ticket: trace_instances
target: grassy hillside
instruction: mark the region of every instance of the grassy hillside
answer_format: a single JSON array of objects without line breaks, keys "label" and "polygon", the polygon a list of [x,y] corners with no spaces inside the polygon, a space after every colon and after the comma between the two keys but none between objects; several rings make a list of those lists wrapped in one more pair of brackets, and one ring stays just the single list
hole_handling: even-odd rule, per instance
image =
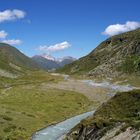
[{"label": "grassy hillside", "polygon": [[137,76],[140,72],[140,29],[138,29],[133,31],[132,31],[118,35],[111,37],[104,41],[95,49],[89,54],[87,56],[83,57],[76,61],[70,64],[65,66],[61,69],[58,70],[58,72],[62,72],[70,74],[81,74],[85,75],[99,77],[97,76],[113,77],[117,77],[117,76],[125,73],[126,74],[131,74],[135,73]]},{"label": "grassy hillside", "polygon": [[121,124],[123,126],[116,132],[115,136],[116,135],[126,130],[126,128],[130,127],[130,126],[138,130],[140,129],[140,90],[134,90],[132,91],[119,93],[117,94],[111,99],[106,103],[105,103],[95,112],[94,116],[90,117],[89,119],[85,120],[79,124],[76,128],[73,129],[74,132],[77,131],[77,133],[76,135],[73,133],[70,134],[73,139],[77,139],[78,140],[79,137],[83,135],[85,136],[85,139],[99,139],[109,130]]},{"label": "grassy hillside", "polygon": [[22,73],[26,71],[24,70],[34,70],[39,68],[37,64],[28,57],[26,56],[18,50],[15,48],[7,44],[1,43],[0,44],[0,71],[1,69],[0,73],[1,73],[0,75],[2,75],[2,71],[4,75],[4,71],[5,69],[5,74],[6,76],[6,73],[8,78],[8,74],[11,73],[16,74],[22,72]]}]

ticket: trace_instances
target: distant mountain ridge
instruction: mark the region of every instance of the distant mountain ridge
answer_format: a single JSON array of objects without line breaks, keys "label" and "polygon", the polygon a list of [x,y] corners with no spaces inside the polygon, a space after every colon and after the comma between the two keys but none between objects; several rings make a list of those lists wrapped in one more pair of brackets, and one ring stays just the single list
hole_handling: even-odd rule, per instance
[{"label": "distant mountain ridge", "polygon": [[133,74],[140,75],[140,28],[136,30],[130,31],[125,33],[114,36],[111,37],[104,41],[98,46],[90,53],[86,56],[81,58],[78,60],[59,69],[58,72],[66,73],[71,74],[88,75],[86,76],[98,77],[102,78],[103,77],[117,77],[124,74]]},{"label": "distant mountain ridge", "polygon": [[56,61],[45,58],[39,55],[36,55],[32,57],[32,61],[33,60],[41,67],[45,70],[48,70],[55,69],[59,68],[59,66],[57,62]]},{"label": "distant mountain ridge", "polygon": [[50,70],[57,69],[66,65],[67,64],[69,64],[76,60],[77,59],[70,56],[68,56],[61,58],[55,58],[49,55],[44,54],[42,55],[36,55],[32,57],[32,61],[33,60],[41,67],[46,70]]}]

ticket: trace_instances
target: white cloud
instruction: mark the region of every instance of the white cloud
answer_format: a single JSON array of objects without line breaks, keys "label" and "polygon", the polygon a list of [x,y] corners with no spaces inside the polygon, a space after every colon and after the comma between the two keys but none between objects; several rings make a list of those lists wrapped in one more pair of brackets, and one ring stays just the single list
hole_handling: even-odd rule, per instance
[{"label": "white cloud", "polygon": [[3,30],[1,30],[0,33],[0,39],[2,39],[7,38],[5,37],[9,34]]},{"label": "white cloud", "polygon": [[124,24],[119,24],[109,25],[102,34],[110,36],[116,35],[122,33],[129,31],[134,30],[140,27],[140,22],[130,21],[128,21]]},{"label": "white cloud", "polygon": [[45,46],[40,46],[38,49],[38,50],[48,52],[54,52],[66,49],[70,47],[71,45],[66,41],[64,41],[64,42],[53,45],[49,46],[43,45]]},{"label": "white cloud", "polygon": [[12,10],[10,10],[0,11],[0,22],[9,21],[15,20],[18,19],[24,18],[26,14],[24,11],[16,9]]},{"label": "white cloud", "polygon": [[19,45],[23,42],[21,40],[17,39],[12,39],[10,40],[3,40],[0,42],[6,43],[12,45]]}]

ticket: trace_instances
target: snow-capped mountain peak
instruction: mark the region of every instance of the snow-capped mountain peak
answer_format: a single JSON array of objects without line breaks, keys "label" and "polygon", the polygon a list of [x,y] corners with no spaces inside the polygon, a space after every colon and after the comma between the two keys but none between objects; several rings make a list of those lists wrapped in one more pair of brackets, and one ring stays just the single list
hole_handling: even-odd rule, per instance
[{"label": "snow-capped mountain peak", "polygon": [[76,60],[76,59],[70,56],[68,56],[61,58],[56,58],[48,54],[44,54],[46,53],[40,55],[36,55],[33,57],[31,58],[38,63],[43,69],[47,69],[51,70],[52,69],[56,69],[62,67],[67,64],[71,63]]},{"label": "snow-capped mountain peak", "polygon": [[48,54],[44,54],[46,53],[39,55],[49,60],[56,61],[56,59],[52,56]]}]

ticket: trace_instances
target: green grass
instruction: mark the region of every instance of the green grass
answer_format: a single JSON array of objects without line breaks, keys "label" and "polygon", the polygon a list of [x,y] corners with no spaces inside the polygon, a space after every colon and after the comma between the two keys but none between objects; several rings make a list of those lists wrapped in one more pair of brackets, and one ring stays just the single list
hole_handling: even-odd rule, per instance
[{"label": "green grass", "polygon": [[104,127],[105,126],[109,127],[109,126],[113,125],[117,122],[124,122],[131,126],[135,127],[136,128],[140,128],[140,90],[133,90],[133,91],[118,93],[111,99],[106,103],[105,103],[98,109],[93,117],[88,120],[83,122],[83,124],[87,125],[91,125],[95,124],[100,128]]},{"label": "green grass", "polygon": [[35,70],[39,68],[39,66],[33,61],[28,57],[26,56],[18,50],[16,48],[4,43],[0,43],[0,68],[4,69],[10,72],[19,73],[20,71],[21,70],[17,71],[19,70],[13,68],[8,64],[12,63],[22,68],[21,72],[23,72],[25,70]]},{"label": "green grass", "polygon": [[1,87],[0,92],[0,140],[27,140],[32,134],[34,132],[38,130],[51,124],[56,123],[70,117],[83,112],[87,111],[89,106],[91,106],[91,102],[84,96],[81,94],[75,92],[63,90],[46,88],[43,89],[41,85],[43,83],[48,83],[57,82],[62,79],[59,77],[54,77],[46,73],[41,72],[37,72],[35,73],[31,73],[27,76],[24,76],[15,80],[5,79],[5,84],[8,83],[8,88]]},{"label": "green grass", "polygon": [[124,62],[125,63],[121,63],[123,64],[119,67],[119,71],[120,70],[124,72],[130,74],[135,73],[140,71],[140,56],[136,55],[132,55],[132,56],[127,57]]},{"label": "green grass", "polygon": [[13,86],[20,85],[31,84],[35,84],[45,82],[57,82],[61,80],[62,80],[64,79],[60,76],[53,76],[48,73],[49,72],[39,71],[33,71],[35,72],[28,71],[28,74],[21,75],[20,77],[12,79],[12,78],[1,77],[0,75],[0,77],[1,81],[0,79],[0,88],[3,88]]}]

